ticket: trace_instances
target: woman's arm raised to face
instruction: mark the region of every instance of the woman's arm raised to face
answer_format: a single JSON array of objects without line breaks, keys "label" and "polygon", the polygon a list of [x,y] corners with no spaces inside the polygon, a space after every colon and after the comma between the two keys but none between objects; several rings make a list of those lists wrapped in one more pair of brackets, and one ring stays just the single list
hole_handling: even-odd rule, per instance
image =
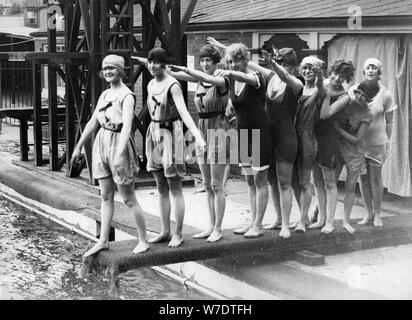
[{"label": "woman's arm raised to face", "polygon": [[303,89],[303,85],[301,81],[294,76],[290,74],[287,70],[280,65],[273,59],[271,61],[273,68],[274,71],[278,74],[279,78],[292,88],[295,93],[299,92]]},{"label": "woman's arm raised to face", "polygon": [[348,95],[344,95],[344,96],[340,98],[331,105],[330,102],[331,94],[330,96],[330,91],[331,90],[327,89],[327,92],[321,108],[320,117],[322,119],[327,119],[333,115],[341,110],[348,105],[350,101],[350,97]]}]

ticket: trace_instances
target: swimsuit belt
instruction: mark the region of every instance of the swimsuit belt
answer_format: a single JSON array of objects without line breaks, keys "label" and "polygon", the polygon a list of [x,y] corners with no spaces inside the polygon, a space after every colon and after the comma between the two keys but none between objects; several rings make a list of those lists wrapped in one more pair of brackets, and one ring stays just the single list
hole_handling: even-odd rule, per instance
[{"label": "swimsuit belt", "polygon": [[223,111],[215,111],[213,112],[209,112],[203,113],[199,112],[199,115],[198,113],[200,119],[207,119],[219,116],[220,115],[225,114],[225,112]]},{"label": "swimsuit belt", "polygon": [[164,121],[159,120],[151,119],[152,122],[159,123],[160,128],[162,128],[171,129],[172,125],[172,123],[176,121],[181,120],[180,116],[176,116],[176,117],[171,118],[167,120],[162,120]]},{"label": "swimsuit belt", "polygon": [[122,128],[122,124],[119,124],[118,128],[116,130],[114,129],[109,128],[105,127],[102,125],[101,126],[103,129],[114,132],[121,132]]}]

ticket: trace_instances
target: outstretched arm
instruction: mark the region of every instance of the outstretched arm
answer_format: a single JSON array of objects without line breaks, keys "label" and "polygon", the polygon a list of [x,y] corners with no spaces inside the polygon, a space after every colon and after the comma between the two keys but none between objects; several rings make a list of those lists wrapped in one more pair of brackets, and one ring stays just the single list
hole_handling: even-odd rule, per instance
[{"label": "outstretched arm", "polygon": [[218,41],[214,38],[209,36],[208,38],[207,36],[207,40],[206,38],[208,44],[212,45],[225,50],[227,49],[227,46],[226,46]]},{"label": "outstretched arm", "polygon": [[252,61],[249,61],[248,64],[248,66],[251,70],[256,71],[260,73],[266,78],[268,77],[271,71],[271,70],[261,66],[258,64]]},{"label": "outstretched arm", "polygon": [[243,82],[251,85],[255,87],[259,86],[260,85],[257,77],[253,74],[249,74],[242,72],[230,70],[220,70],[217,74],[217,76],[226,77],[231,78],[231,79],[239,82]]},{"label": "outstretched arm", "polygon": [[350,99],[349,95],[345,95],[336,101],[331,105],[330,102],[331,95],[330,94],[330,90],[327,90],[327,92],[321,108],[320,117],[322,119],[327,119],[333,115],[341,110],[349,104],[350,100]]},{"label": "outstretched arm", "polygon": [[192,78],[197,82],[202,82],[209,83],[221,88],[226,88],[227,85],[225,79],[222,77],[209,75],[201,71],[196,70],[181,66],[179,66],[171,65],[171,70],[174,71],[179,71],[175,73],[182,73],[186,74]]},{"label": "outstretched arm", "polygon": [[278,75],[281,80],[287,83],[293,90],[296,94],[302,90],[303,86],[302,82],[294,76],[292,75],[287,71],[273,59],[271,59],[271,64],[272,62],[273,69]]},{"label": "outstretched arm", "polygon": [[370,123],[365,121],[363,122],[362,122],[355,136],[349,133],[340,127],[339,124],[335,123],[335,130],[346,140],[353,144],[356,144],[361,141],[364,135],[367,131],[369,127]]},{"label": "outstretched arm", "polygon": [[186,73],[183,71],[177,71],[179,70],[172,68],[175,66],[170,65],[166,68],[168,74],[177,79],[180,80],[188,82],[198,82],[198,80],[190,75]]},{"label": "outstretched arm", "polygon": [[138,63],[136,64],[142,65],[147,67],[148,59],[143,57],[135,56],[131,56],[131,59],[135,60]]}]

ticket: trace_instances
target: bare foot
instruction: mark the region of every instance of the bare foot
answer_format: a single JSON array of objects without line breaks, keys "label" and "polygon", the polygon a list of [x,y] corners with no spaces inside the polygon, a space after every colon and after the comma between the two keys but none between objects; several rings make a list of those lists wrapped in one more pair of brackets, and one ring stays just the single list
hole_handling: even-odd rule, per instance
[{"label": "bare foot", "polygon": [[288,227],[282,227],[280,232],[279,235],[280,237],[285,239],[290,237],[291,235],[291,234]]},{"label": "bare foot", "polygon": [[353,233],[356,231],[348,222],[343,222],[343,228],[345,228],[348,232],[352,234]]},{"label": "bare foot", "polygon": [[371,224],[373,221],[373,217],[370,217],[368,216],[366,217],[362,220],[358,222],[358,225],[364,225]]},{"label": "bare foot", "polygon": [[322,232],[326,234],[328,234],[334,231],[334,226],[331,224],[326,223],[324,227],[321,229],[321,233]]},{"label": "bare foot", "polygon": [[308,229],[319,229],[323,227],[324,227],[325,223],[326,222],[320,221],[317,222],[312,224],[311,223],[308,227]]},{"label": "bare foot", "polygon": [[107,250],[109,248],[109,244],[107,243],[103,243],[97,242],[93,247],[86,252],[83,256],[85,258],[95,254],[100,251],[103,250]]},{"label": "bare foot", "polygon": [[297,226],[295,228],[295,232],[299,233],[303,233],[306,232],[306,227],[305,223],[301,222],[298,222]]},{"label": "bare foot", "polygon": [[298,223],[298,221],[290,223],[289,228],[294,229],[297,227]]},{"label": "bare foot", "polygon": [[264,232],[263,234],[262,229],[257,229],[252,227],[245,233],[242,235],[246,238],[256,238],[264,236]]},{"label": "bare foot", "polygon": [[211,234],[207,239],[207,242],[216,242],[222,239],[223,237],[222,232],[220,231],[214,230]]},{"label": "bare foot", "polygon": [[383,223],[381,219],[380,214],[375,214],[373,223],[375,227],[382,227],[383,225]]},{"label": "bare foot", "polygon": [[155,243],[166,242],[171,240],[170,234],[166,233],[168,234],[160,234],[157,236],[153,238],[149,239],[148,240],[149,243]]},{"label": "bare foot", "polygon": [[265,230],[270,230],[281,229],[281,221],[275,221],[274,223],[267,225],[266,225],[262,228]]},{"label": "bare foot", "polygon": [[142,253],[147,251],[149,248],[149,243],[147,242],[139,241],[137,245],[133,250],[133,253],[136,254]]},{"label": "bare foot", "polygon": [[184,243],[182,235],[180,235],[174,234],[171,240],[168,245],[170,247],[177,247]]},{"label": "bare foot", "polygon": [[237,234],[242,235],[246,233],[250,228],[252,226],[248,225],[244,225],[246,226],[243,226],[239,228],[234,230],[234,234]]},{"label": "bare foot", "polygon": [[202,239],[207,238],[211,235],[213,230],[206,230],[208,231],[204,231],[193,235],[193,238],[196,239]]}]

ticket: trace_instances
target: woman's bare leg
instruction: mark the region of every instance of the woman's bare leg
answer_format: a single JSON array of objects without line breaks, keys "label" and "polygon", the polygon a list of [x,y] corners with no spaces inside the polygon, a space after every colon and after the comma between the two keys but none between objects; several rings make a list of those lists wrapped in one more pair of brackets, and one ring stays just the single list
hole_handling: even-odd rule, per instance
[{"label": "woman's bare leg", "polygon": [[216,242],[222,239],[222,231],[221,229],[225,210],[226,204],[226,197],[224,191],[224,186],[223,181],[224,175],[227,165],[225,164],[211,164],[211,174],[212,178],[211,183],[212,192],[214,193],[214,211],[215,215],[213,231],[206,241],[211,242]]},{"label": "woman's bare leg", "polygon": [[211,234],[213,230],[215,223],[215,195],[212,189],[211,184],[211,164],[199,164],[199,167],[202,174],[203,179],[203,183],[206,193],[208,207],[209,219],[209,224],[208,228],[204,231],[193,235],[193,238],[197,239],[201,239],[208,238]]},{"label": "woman's bare leg", "polygon": [[373,219],[373,211],[372,192],[371,179],[370,166],[368,163],[368,159],[366,162],[367,171],[365,175],[361,175],[360,180],[360,188],[365,207],[367,211],[367,215],[362,221],[358,222],[359,225],[363,225],[367,224],[372,223]]},{"label": "woman's bare leg", "polygon": [[373,222],[374,226],[378,227],[382,227],[383,225],[381,218],[381,205],[383,194],[383,190],[384,190],[383,186],[382,171],[382,166],[370,166],[369,169],[370,169],[371,187],[372,194],[373,210],[374,218]]},{"label": "woman's bare leg", "polygon": [[347,173],[347,176],[345,184],[345,191],[344,206],[344,210],[343,227],[349,232],[354,234],[355,230],[350,224],[350,216],[352,209],[354,201],[357,181],[358,179],[358,174],[353,174]]},{"label": "woman's bare leg", "polygon": [[317,200],[318,215],[317,216],[316,222],[309,225],[308,229],[313,229],[322,228],[324,224],[326,219],[327,203],[327,195],[325,183],[323,174],[323,170],[317,162],[313,169],[313,177],[315,192]]},{"label": "woman's bare leg", "polygon": [[110,228],[114,213],[114,182],[111,176],[110,177],[99,179],[99,183],[101,194],[101,228],[100,237],[97,243],[83,255],[87,257],[97,253],[101,250],[107,249],[109,246],[109,238]]},{"label": "woman's bare leg", "polygon": [[235,235],[236,234],[242,234],[246,233],[253,224],[254,221],[256,216],[256,187],[255,183],[254,176],[253,174],[246,174],[245,177],[246,182],[248,186],[249,199],[251,211],[251,222],[248,224],[244,226],[234,230]]},{"label": "woman's bare leg", "polygon": [[243,235],[246,237],[257,237],[263,235],[263,231],[262,224],[264,215],[266,211],[268,199],[268,179],[267,175],[269,170],[267,169],[260,171],[254,171],[254,180],[256,187],[256,215],[252,227]]},{"label": "woman's bare leg", "polygon": [[147,241],[150,243],[156,243],[160,242],[169,241],[171,237],[170,234],[170,220],[171,206],[169,194],[169,186],[167,181],[162,170],[152,172],[154,177],[156,181],[157,188],[159,195],[158,201],[160,210],[161,226],[161,233],[156,237],[152,238]]},{"label": "woman's bare leg", "polygon": [[167,178],[171,195],[173,202],[173,209],[175,217],[176,223],[176,229],[169,244],[169,247],[175,247],[180,246],[183,242],[183,235],[182,231],[185,211],[185,204],[182,191],[182,185],[180,177],[177,176],[172,178]]},{"label": "woman's bare leg", "polygon": [[144,216],[144,212],[137,200],[135,195],[134,184],[133,183],[129,185],[117,185],[120,194],[124,202],[127,207],[132,213],[137,226],[138,236],[138,245],[134,248],[133,253],[143,253],[149,249],[149,244],[146,238],[146,229]]},{"label": "woman's bare leg", "polygon": [[310,182],[311,174],[311,169],[299,168],[299,176],[301,192],[300,199],[300,206],[301,204],[300,213],[300,219],[295,229],[296,232],[306,232],[306,226],[309,222],[308,211],[309,210],[312,198],[311,187],[311,180]]}]

